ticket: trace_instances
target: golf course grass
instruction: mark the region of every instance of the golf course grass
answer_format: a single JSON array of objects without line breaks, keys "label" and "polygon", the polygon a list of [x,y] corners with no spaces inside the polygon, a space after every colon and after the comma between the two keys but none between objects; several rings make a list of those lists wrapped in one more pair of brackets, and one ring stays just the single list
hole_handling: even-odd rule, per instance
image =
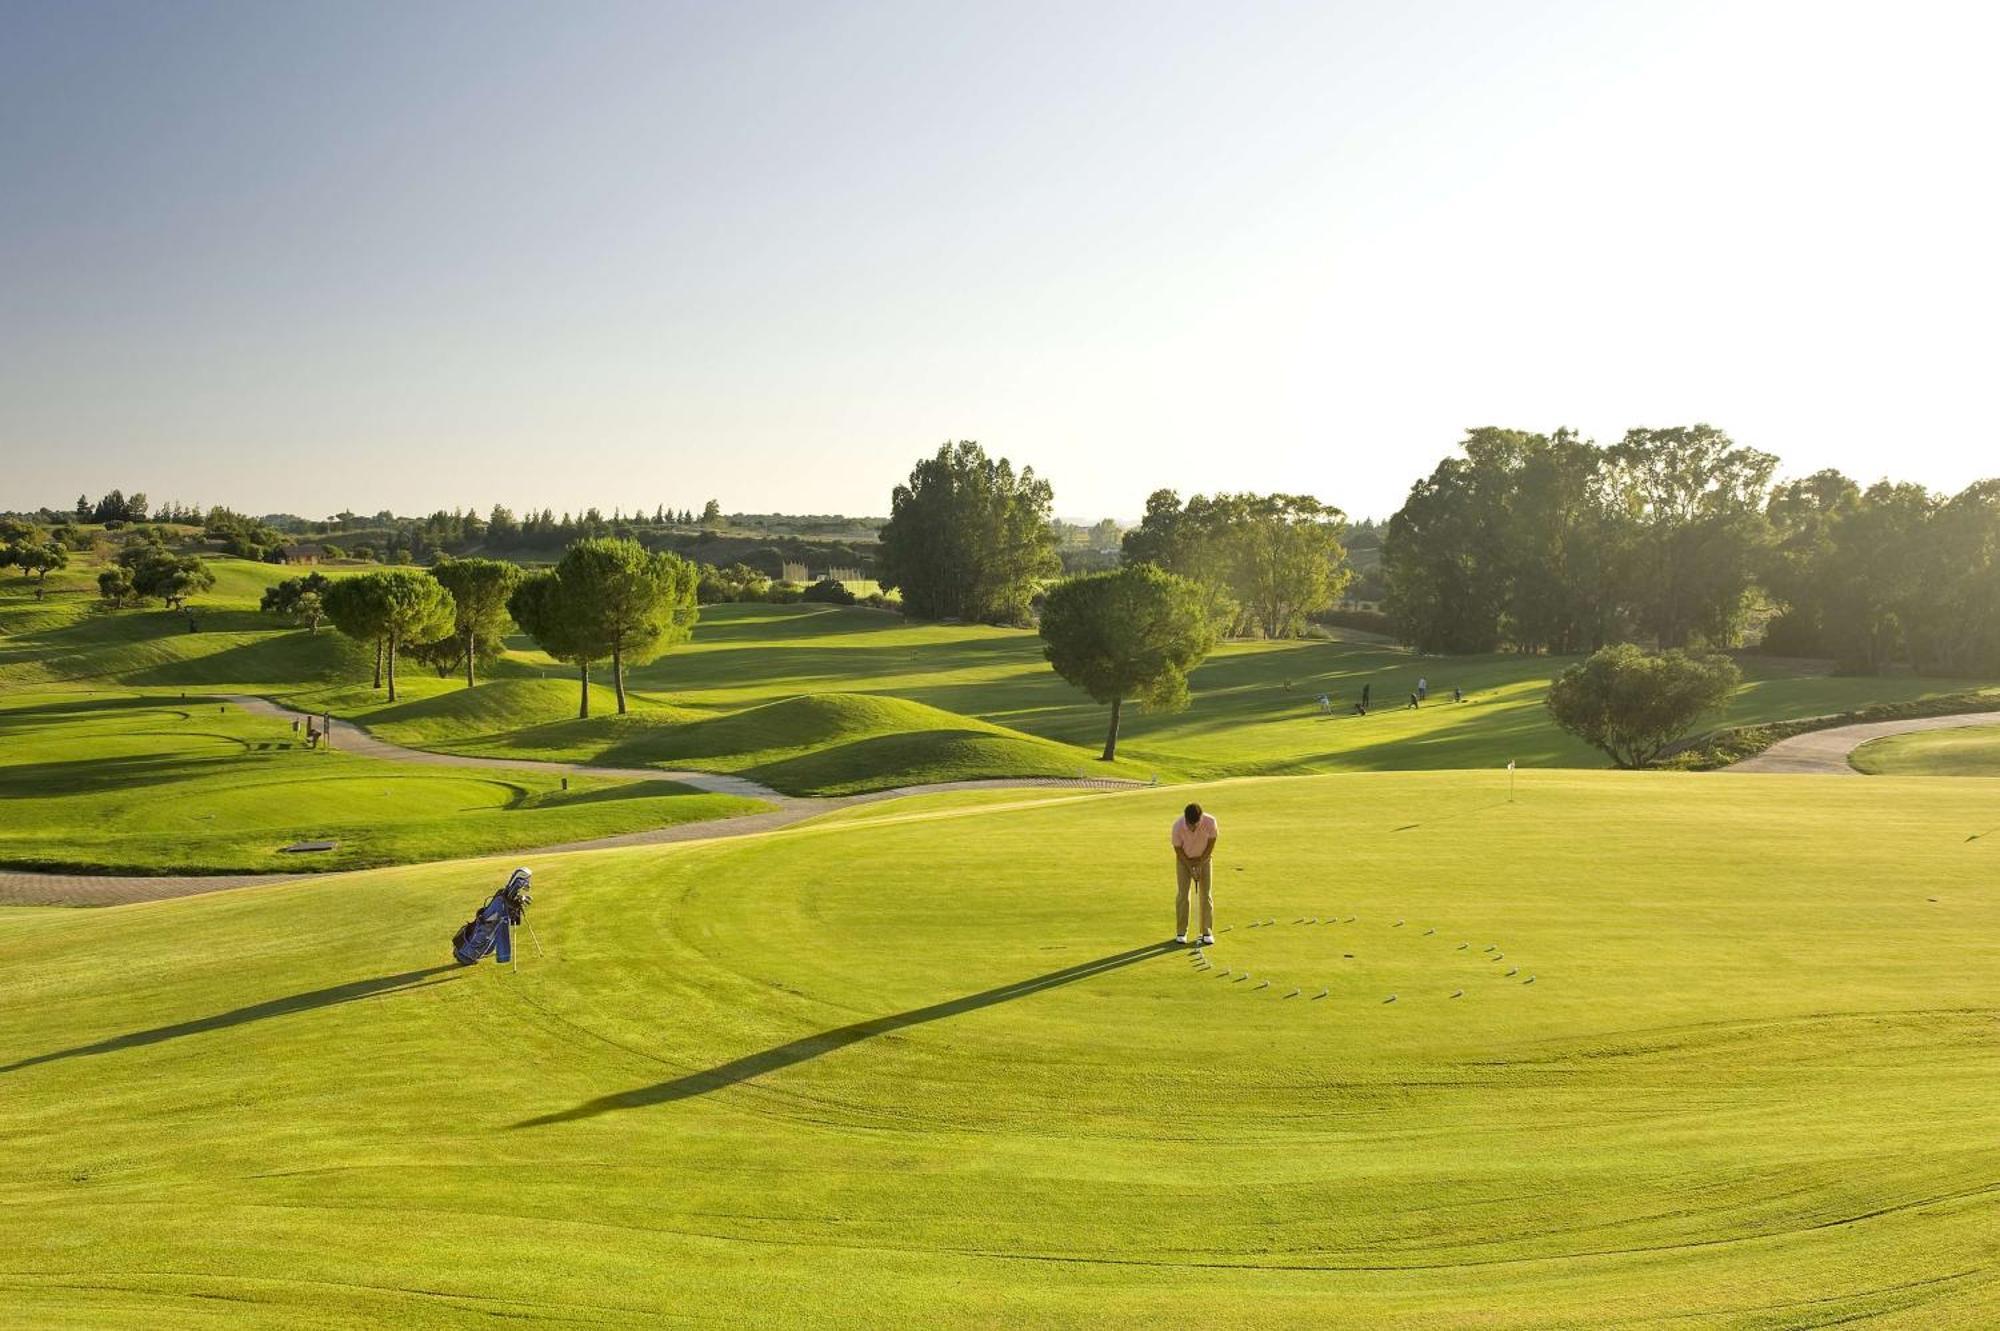
[{"label": "golf course grass", "polygon": [[1850,756],[1850,763],[1863,773],[1920,776],[2000,777],[2000,725],[1926,731],[1885,738],[1863,745]]},{"label": "golf course grass", "polygon": [[[233,705],[122,694],[0,692],[0,865],[131,874],[313,871],[461,857],[579,840],[757,811],[768,804],[664,781],[571,777],[497,770],[455,771],[308,748],[286,722],[249,716]],[[288,854],[282,847],[322,839],[336,843],[330,850]]]},{"label": "golf course grass", "polygon": [[[961,779],[1090,775],[1187,780],[1239,775],[1504,766],[1605,766],[1603,756],[1553,726],[1542,702],[1548,683],[1570,660],[1516,655],[1430,659],[1375,641],[1227,642],[1191,676],[1192,706],[1168,715],[1127,708],[1117,766],[1098,764],[1108,713],[1050,671],[1032,630],[911,622],[873,607],[742,605],[705,606],[693,640],[630,672],[632,712],[615,716],[609,687],[593,686],[592,717],[578,721],[576,677],[519,637],[476,690],[405,662],[397,704],[370,686],[371,654],[327,628],[313,635],[255,611],[261,588],[298,570],[217,558],[218,588],[201,602],[201,632],[188,634],[183,617],[154,608],[108,612],[94,602],[83,564],[52,578],[48,599],[34,602],[20,579],[0,579],[0,689],[63,686],[258,693],[365,724],[396,744],[474,754],[630,766],[696,767],[745,775],[791,795],[828,795]],[[1991,681],[1833,676],[1822,668],[1744,656],[1745,683],[1713,723],[1718,726],[1815,716],[1964,690]],[[1431,698],[1417,710],[1406,705],[1419,677],[1428,678]],[[1372,687],[1372,713],[1352,714],[1363,685]]]},{"label": "golf course grass", "polygon": [[[1526,772],[1514,803],[1497,773],[1328,775],[1002,805],[947,800],[736,841],[546,858],[515,967],[450,968],[448,937],[504,874],[506,861],[400,868],[97,911],[0,913],[0,1321],[30,1327],[541,1325],[1451,1327],[1988,1327],[2000,1319],[2000,879],[1990,782]],[[1163,945],[1172,905],[1166,824],[1191,792],[1220,816],[1219,941],[1202,959]]]}]

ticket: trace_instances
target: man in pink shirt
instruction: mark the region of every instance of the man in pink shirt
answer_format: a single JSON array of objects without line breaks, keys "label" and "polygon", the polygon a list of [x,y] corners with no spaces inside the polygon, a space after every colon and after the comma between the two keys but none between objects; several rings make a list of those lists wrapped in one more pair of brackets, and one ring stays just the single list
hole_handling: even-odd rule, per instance
[{"label": "man in pink shirt", "polygon": [[1176,856],[1177,887],[1176,910],[1177,930],[1175,942],[1185,944],[1188,940],[1190,887],[1199,883],[1201,932],[1196,942],[1204,945],[1213,944],[1213,903],[1211,862],[1218,839],[1218,827],[1215,817],[1204,813],[1199,804],[1191,802],[1172,825],[1171,840]]}]

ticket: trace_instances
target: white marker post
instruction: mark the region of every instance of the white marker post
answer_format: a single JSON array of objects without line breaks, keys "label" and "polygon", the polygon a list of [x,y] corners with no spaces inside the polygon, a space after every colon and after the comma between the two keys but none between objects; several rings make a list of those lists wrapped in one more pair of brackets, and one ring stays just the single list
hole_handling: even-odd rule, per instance
[{"label": "white marker post", "polygon": [[1516,761],[1511,758],[1506,766],[1509,776],[1509,803],[1514,802]]}]

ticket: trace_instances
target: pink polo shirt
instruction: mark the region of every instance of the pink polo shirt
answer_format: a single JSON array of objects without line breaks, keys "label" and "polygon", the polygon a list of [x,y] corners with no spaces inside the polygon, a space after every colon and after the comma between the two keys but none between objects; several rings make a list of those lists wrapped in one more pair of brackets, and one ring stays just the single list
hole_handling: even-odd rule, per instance
[{"label": "pink polo shirt", "polygon": [[1204,813],[1195,826],[1190,827],[1184,817],[1176,817],[1173,822],[1171,836],[1172,845],[1191,858],[1198,858],[1207,851],[1218,835],[1218,825],[1213,815]]}]

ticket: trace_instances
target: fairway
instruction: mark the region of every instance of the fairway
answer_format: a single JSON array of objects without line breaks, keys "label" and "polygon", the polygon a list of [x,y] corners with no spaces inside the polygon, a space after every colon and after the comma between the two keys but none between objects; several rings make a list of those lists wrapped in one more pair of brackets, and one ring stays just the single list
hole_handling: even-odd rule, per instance
[{"label": "fairway", "polygon": [[1219,940],[1202,961],[1160,942],[1172,913],[1166,827],[1188,790],[884,805],[742,842],[568,855],[536,864],[536,925],[547,955],[461,972],[446,965],[448,935],[501,877],[505,862],[405,868],[102,911],[0,914],[0,1298],[18,1325],[111,1327],[198,1323],[224,1299],[232,1323],[289,1326],[540,1324],[922,1325],[1352,1327],[1989,1326],[2000,1316],[2000,1062],[1991,979],[2000,968],[2000,915],[1990,782],[1533,772],[1512,804],[1498,773],[1385,774],[1226,782],[1192,790],[1220,816]]}]

